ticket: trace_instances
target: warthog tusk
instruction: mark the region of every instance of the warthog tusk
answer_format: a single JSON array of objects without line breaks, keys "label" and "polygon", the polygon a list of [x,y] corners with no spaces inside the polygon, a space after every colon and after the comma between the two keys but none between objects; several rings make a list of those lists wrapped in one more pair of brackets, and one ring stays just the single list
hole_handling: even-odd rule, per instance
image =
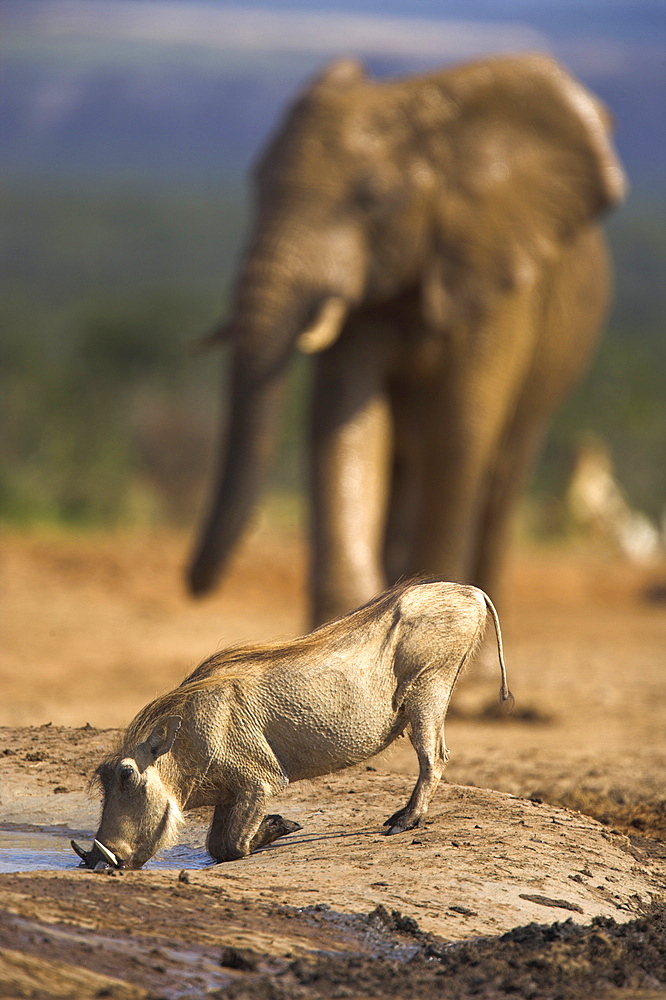
[{"label": "warthog tusk", "polygon": [[71,845],[76,854],[87,864],[90,856],[91,852],[86,851],[82,848],[72,839],[70,842]]},{"label": "warthog tusk", "polygon": [[102,854],[107,861],[118,869],[120,866],[119,862],[114,854],[100,842],[96,839],[92,842]]},{"label": "warthog tusk", "polygon": [[315,319],[298,337],[297,346],[304,353],[316,353],[327,348],[336,340],[340,333],[348,310],[347,304],[344,299],[338,296],[331,296],[324,301]]}]

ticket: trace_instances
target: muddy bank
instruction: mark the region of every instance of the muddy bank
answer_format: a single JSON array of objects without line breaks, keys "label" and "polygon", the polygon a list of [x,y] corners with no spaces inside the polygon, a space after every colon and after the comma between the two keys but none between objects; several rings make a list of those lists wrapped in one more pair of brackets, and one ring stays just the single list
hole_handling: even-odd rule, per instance
[{"label": "muddy bank", "polygon": [[[271,807],[301,824],[303,829],[244,861],[208,868],[202,849],[208,816],[195,813],[183,833],[186,853],[155,870],[110,874],[79,871],[73,852],[53,870],[0,874],[0,996],[7,997],[306,997],[457,997],[476,996],[664,998],[662,900],[666,891],[665,615],[663,606],[647,598],[665,567],[637,570],[568,552],[521,553],[511,569],[502,614],[509,679],[518,703],[514,718],[498,717],[496,665],[476,664],[455,693],[446,730],[452,758],[425,827],[390,839],[382,835],[382,821],[406,800],[415,780],[415,758],[407,740],[357,769],[288,789]],[[208,602],[193,604],[184,594],[179,578],[188,540],[183,536],[14,536],[6,540],[0,560],[0,691],[0,849],[24,835],[39,844],[93,836],[100,804],[87,795],[88,778],[116,735],[112,727],[128,721],[146,701],[177,683],[204,655],[233,642],[292,636],[304,627],[304,557],[299,539],[257,535],[240,555],[224,588]]]},{"label": "muddy bank", "polygon": [[[14,877],[2,889],[12,889],[15,913],[3,913],[0,922],[0,997],[41,998],[102,996],[124,998],[225,997],[252,1000],[288,1000],[303,997],[404,998],[440,997],[461,1000],[465,997],[590,1000],[594,997],[652,1000],[666,995],[666,912],[663,905],[653,905],[641,916],[620,924],[609,918],[597,918],[584,927],[569,920],[516,927],[505,935],[453,943],[425,933],[416,921],[381,905],[366,914],[340,914],[322,903],[298,909],[240,897],[220,886],[193,884],[182,874],[129,883],[127,876],[98,874],[72,894],[64,877],[44,879]],[[37,886],[44,893],[37,914],[24,913]]]},{"label": "muddy bank", "polygon": [[369,927],[409,936],[418,943],[409,959],[323,956],[310,961],[296,960],[280,975],[264,975],[252,982],[238,982],[216,995],[242,1000],[286,1000],[310,997],[378,997],[421,998],[513,997],[534,1000],[538,998],[576,998],[609,995],[655,998],[666,996],[666,907],[653,905],[644,917],[620,926],[611,919],[597,918],[587,927],[578,927],[571,922],[519,927],[498,938],[453,944],[424,936],[417,926],[410,926],[399,913],[377,909],[364,918]]},{"label": "muddy bank", "polygon": [[[409,752],[400,746],[393,758],[378,758],[335,775],[293,785],[273,800],[270,808],[301,824],[302,829],[244,860],[196,872],[196,878],[231,882],[239,892],[269,895],[277,904],[306,906],[321,899],[338,911],[364,913],[381,904],[417,919],[425,931],[450,939],[502,933],[519,924],[543,920],[546,907],[558,909],[582,923],[598,915],[628,920],[661,894],[666,874],[666,852],[659,841],[627,836],[589,816],[546,802],[540,797],[442,782],[423,827],[395,838],[384,837],[383,820],[408,799],[416,775],[396,773],[396,758]],[[95,764],[113,743],[115,732],[47,726],[0,730],[0,835],[6,842],[12,831],[28,828],[91,840],[96,828],[100,804],[87,786]],[[210,811],[193,811],[181,841],[202,854]]]},{"label": "muddy bank", "polygon": [[[208,866],[202,849],[209,817],[205,809],[192,814],[181,840],[193,848],[193,863],[160,870],[93,872],[77,869],[77,857],[68,854],[67,870],[0,874],[0,996],[40,998],[102,996],[129,997],[356,997],[494,996],[590,998],[591,991],[631,989],[644,998],[664,986],[664,912],[659,903],[666,887],[666,851],[658,840],[625,836],[584,815],[542,801],[481,788],[444,784],[435,797],[425,826],[394,838],[382,835],[382,822],[410,793],[414,777],[393,771],[386,760],[377,760],[340,774],[292,786],[274,803],[279,811],[302,824],[302,829],[245,860]],[[87,795],[87,780],[96,760],[112,742],[115,732],[47,726],[0,730],[0,791],[0,837],[9,840],[18,828],[91,838],[95,829],[99,804]]]}]

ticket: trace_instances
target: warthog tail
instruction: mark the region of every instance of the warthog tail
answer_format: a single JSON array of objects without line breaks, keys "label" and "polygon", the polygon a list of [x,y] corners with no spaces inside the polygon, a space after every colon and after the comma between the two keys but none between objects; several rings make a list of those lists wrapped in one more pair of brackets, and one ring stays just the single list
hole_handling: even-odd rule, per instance
[{"label": "warthog tail", "polygon": [[497,643],[498,653],[501,675],[501,685],[499,695],[501,703],[504,705],[507,712],[511,712],[515,704],[515,700],[508,686],[505,662],[503,652],[503,645],[499,617],[495,607],[489,596],[485,592],[481,591],[486,605],[491,615],[494,625]]}]

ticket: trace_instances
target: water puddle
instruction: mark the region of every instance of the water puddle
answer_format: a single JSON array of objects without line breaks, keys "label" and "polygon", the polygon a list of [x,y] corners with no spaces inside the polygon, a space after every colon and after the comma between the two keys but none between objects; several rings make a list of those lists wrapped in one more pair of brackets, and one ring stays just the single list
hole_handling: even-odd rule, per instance
[{"label": "water puddle", "polygon": [[[0,829],[0,873],[13,873],[44,870],[65,870],[79,868],[79,860],[71,848],[70,841],[72,835],[86,847],[90,846],[93,837],[81,835],[79,831]],[[202,846],[180,844],[160,852],[144,866],[144,870],[200,869],[212,863],[210,857]]]}]

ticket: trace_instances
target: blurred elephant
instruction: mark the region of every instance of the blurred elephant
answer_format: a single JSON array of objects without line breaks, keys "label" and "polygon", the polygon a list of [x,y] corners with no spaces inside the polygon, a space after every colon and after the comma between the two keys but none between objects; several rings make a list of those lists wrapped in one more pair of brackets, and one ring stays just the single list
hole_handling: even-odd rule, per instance
[{"label": "blurred elephant", "polygon": [[214,335],[233,344],[229,414],[219,482],[189,573],[190,590],[199,595],[213,586],[247,522],[266,476],[288,361],[295,347],[316,355],[310,422],[311,572],[312,618],[316,623],[355,607],[401,576],[427,572],[495,591],[512,511],[554,408],[588,363],[606,307],[609,285],[606,252],[594,219],[624,196],[624,178],[610,142],[608,115],[595,98],[548,57],[520,56],[490,59],[420,77],[381,82],[369,80],[355,60],[336,61],[298,97],[255,169],[257,220],[236,286],[232,320]]}]

